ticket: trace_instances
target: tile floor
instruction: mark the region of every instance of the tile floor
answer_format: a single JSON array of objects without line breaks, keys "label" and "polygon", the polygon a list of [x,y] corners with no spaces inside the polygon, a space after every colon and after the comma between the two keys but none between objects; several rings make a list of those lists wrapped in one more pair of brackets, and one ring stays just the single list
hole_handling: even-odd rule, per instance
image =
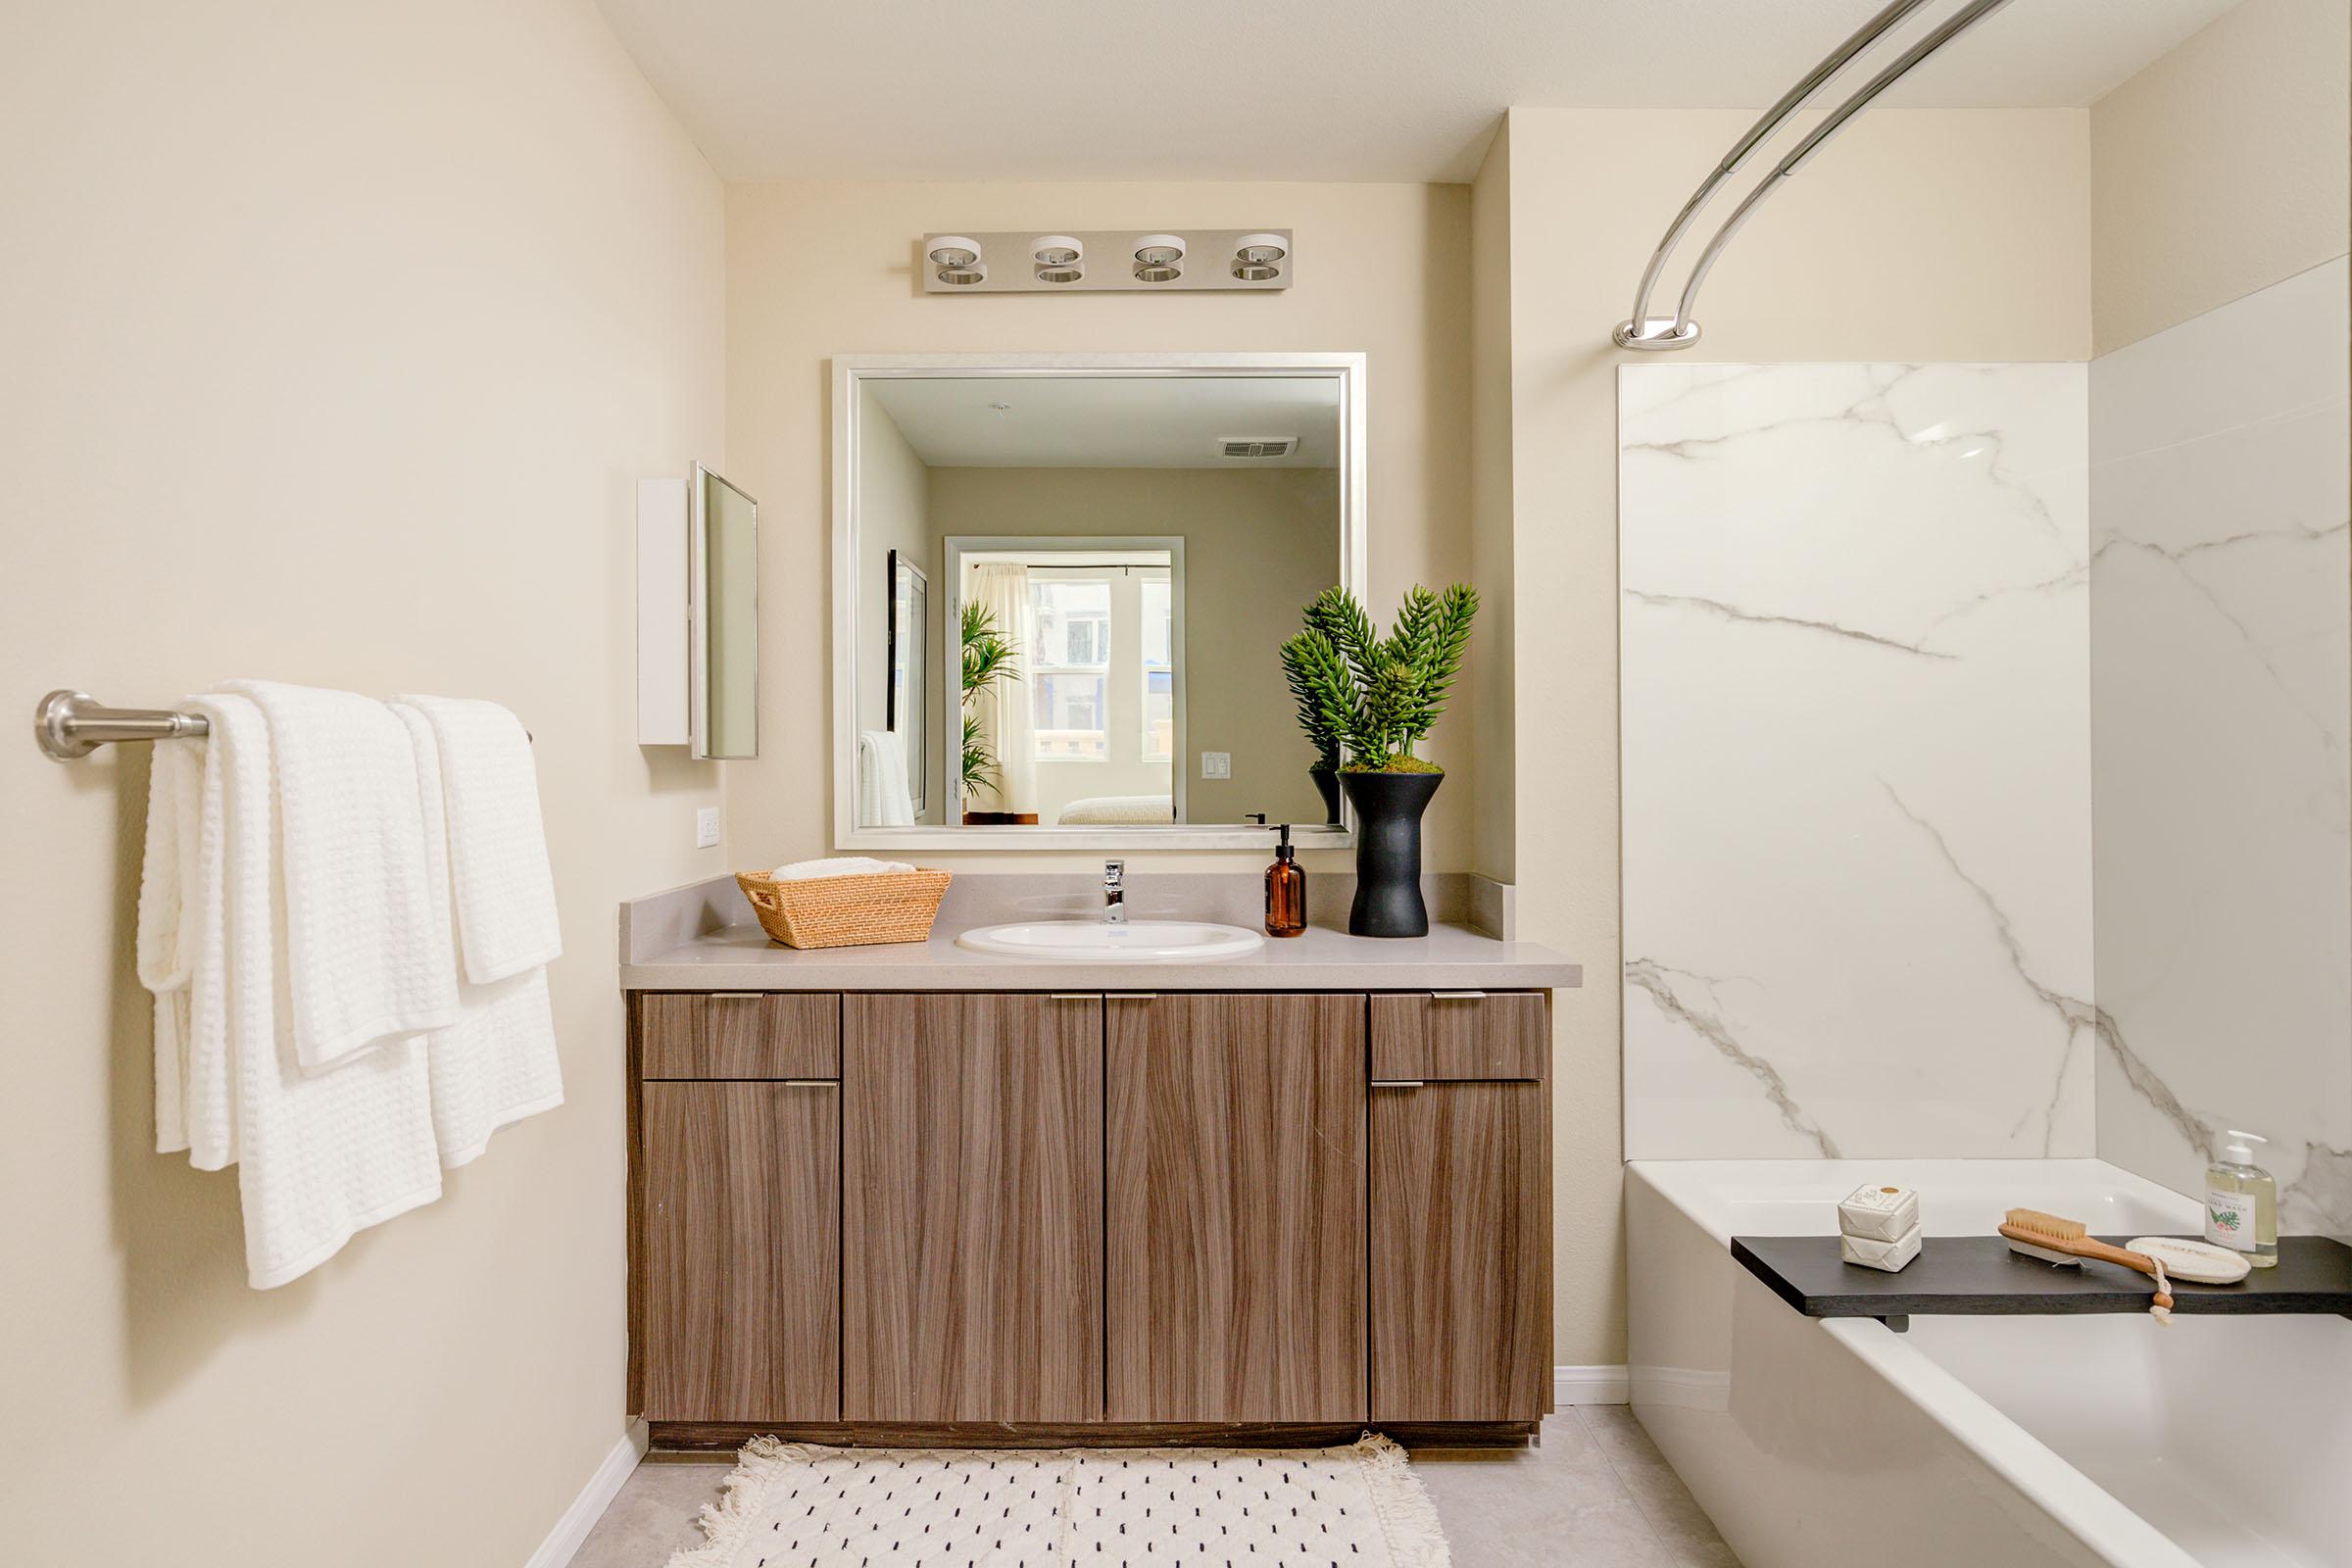
[{"label": "tile floor", "polygon": [[[1542,1446],[1518,1450],[1420,1450],[1413,1465],[1434,1499],[1459,1568],[1740,1568],[1739,1562],[1626,1406],[1588,1405],[1565,1408],[1544,1420]],[[695,1523],[702,1505],[715,1499],[733,1459],[718,1455],[710,1462],[654,1462],[640,1465],[573,1559],[570,1568],[661,1568],[675,1549],[701,1542]]]}]

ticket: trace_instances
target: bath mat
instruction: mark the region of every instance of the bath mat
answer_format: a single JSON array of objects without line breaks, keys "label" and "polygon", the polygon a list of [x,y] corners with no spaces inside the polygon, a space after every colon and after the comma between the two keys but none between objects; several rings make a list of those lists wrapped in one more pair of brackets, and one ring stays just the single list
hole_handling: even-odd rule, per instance
[{"label": "bath mat", "polygon": [[1396,1444],[1369,1433],[1354,1445],[1329,1449],[1081,1449],[1034,1450],[845,1449],[756,1439],[742,1449],[721,1500],[702,1512],[705,1545],[677,1552],[667,1568],[1449,1568],[1449,1553],[1433,1505]]}]

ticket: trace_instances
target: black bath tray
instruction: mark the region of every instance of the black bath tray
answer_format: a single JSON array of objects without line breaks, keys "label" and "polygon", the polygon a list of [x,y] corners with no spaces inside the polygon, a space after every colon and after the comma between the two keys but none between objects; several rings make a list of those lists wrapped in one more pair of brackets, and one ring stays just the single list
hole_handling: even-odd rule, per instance
[{"label": "black bath tray", "polygon": [[[1838,1236],[1734,1237],[1733,1256],[1796,1310],[1813,1317],[1871,1317],[1901,1330],[1912,1314],[2021,1315],[2146,1312],[2153,1281],[2123,1266],[2085,1259],[2081,1266],[2059,1266],[2017,1253],[1998,1236],[1927,1237],[1921,1254],[1897,1274],[1843,1262]],[[2281,1237],[2278,1263],[2230,1287],[2173,1281],[2176,1314],[2333,1314],[2352,1318],[2352,1248],[2323,1236]],[[2131,1238],[2101,1238],[2120,1246]]]}]

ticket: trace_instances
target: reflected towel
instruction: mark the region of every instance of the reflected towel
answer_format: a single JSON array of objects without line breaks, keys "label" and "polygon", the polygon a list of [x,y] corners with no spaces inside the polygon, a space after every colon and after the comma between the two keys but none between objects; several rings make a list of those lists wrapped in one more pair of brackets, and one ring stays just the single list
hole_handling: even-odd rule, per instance
[{"label": "reflected towel", "polygon": [[863,730],[858,733],[858,827],[911,826],[914,821],[905,747],[898,735],[884,730]]}]

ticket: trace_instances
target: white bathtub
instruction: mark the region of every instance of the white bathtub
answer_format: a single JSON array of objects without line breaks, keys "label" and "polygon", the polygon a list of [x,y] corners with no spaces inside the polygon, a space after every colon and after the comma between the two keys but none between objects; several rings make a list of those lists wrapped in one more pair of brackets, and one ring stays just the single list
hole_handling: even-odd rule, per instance
[{"label": "white bathtub", "polygon": [[1864,1181],[1894,1181],[1922,1192],[1926,1235],[1987,1234],[2011,1205],[2085,1218],[2094,1234],[2196,1233],[2202,1215],[2194,1201],[2099,1160],[1825,1160],[1819,1161],[1635,1161],[1628,1165],[1632,1399],[1640,1418],[1748,1568],[2034,1568],[2045,1564],[2183,1568],[2352,1568],[2352,1321],[2334,1317],[2180,1318],[2167,1330],[2144,1315],[2055,1317],[1913,1317],[1906,1335],[1870,1320],[1803,1318],[1730,1258],[1731,1235],[1835,1234],[1834,1202]]}]

